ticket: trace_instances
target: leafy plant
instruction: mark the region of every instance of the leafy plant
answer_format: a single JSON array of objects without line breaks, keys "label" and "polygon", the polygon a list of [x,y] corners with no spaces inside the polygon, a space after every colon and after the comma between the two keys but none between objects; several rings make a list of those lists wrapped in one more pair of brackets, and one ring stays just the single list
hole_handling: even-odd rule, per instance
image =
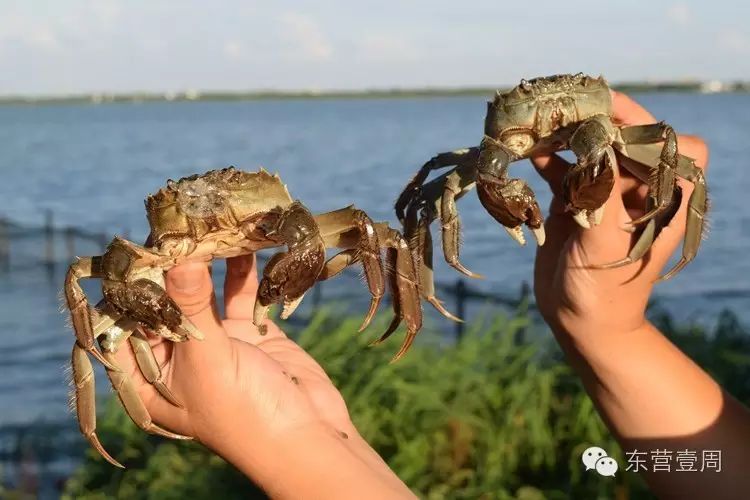
[{"label": "leafy plant", "polygon": [[[359,318],[346,318],[324,311],[317,314],[297,336],[298,342],[320,361],[345,398],[357,428],[404,481],[423,499],[464,498],[500,499],[650,497],[643,483],[631,474],[619,474],[613,479],[585,473],[580,461],[581,452],[590,445],[602,446],[623,465],[623,454],[603,424],[576,376],[562,359],[559,349],[540,326],[531,323],[527,312],[475,322],[461,343],[447,346],[437,332],[423,331],[420,341],[404,359],[394,365],[388,363],[399,342],[395,340],[375,349],[364,348],[367,339],[355,336]],[[66,485],[66,498],[263,498],[262,493],[228,464],[197,445],[149,437],[130,423],[117,404],[109,404],[100,425],[103,444],[130,465],[126,471],[114,469],[92,452]],[[750,402],[750,335],[726,314],[715,331],[707,333],[693,326],[674,326],[666,316],[657,316],[659,326],[741,400]]]}]

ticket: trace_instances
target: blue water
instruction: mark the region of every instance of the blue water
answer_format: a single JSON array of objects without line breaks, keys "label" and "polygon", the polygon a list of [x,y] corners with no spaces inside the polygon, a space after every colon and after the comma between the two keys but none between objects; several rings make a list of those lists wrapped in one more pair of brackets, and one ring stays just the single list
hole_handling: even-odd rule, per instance
[{"label": "blue water", "polygon": [[[229,165],[251,170],[261,166],[280,172],[292,194],[318,213],[354,203],[377,219],[393,221],[392,201],[416,168],[436,152],[476,145],[481,136],[485,107],[483,98],[450,98],[137,104],[65,106],[0,106],[0,215],[25,224],[40,225],[45,209],[53,210],[58,225],[73,225],[110,233],[127,233],[140,240],[147,232],[142,202],[145,194],[157,189],[168,179]],[[747,155],[750,135],[750,95],[647,94],[636,97],[659,118],[669,121],[678,131],[702,135],[710,144],[711,231],[696,260],[675,279],[656,288],[663,306],[681,319],[709,321],[725,306],[735,310],[747,323],[750,318],[750,179]],[[63,279],[59,269],[50,283],[42,269],[0,275],[0,426],[40,418],[72,418],[65,416],[65,386],[62,373],[73,339],[60,313],[58,291]],[[471,284],[486,291],[515,292],[522,281],[531,281],[534,250],[517,246],[484,211],[473,194],[458,203],[464,226],[463,263],[489,279]],[[550,195],[527,162],[514,165],[514,174],[529,179],[544,207]],[[42,250],[35,239],[11,249],[15,260]],[[458,275],[437,258],[436,279],[451,282]]]}]

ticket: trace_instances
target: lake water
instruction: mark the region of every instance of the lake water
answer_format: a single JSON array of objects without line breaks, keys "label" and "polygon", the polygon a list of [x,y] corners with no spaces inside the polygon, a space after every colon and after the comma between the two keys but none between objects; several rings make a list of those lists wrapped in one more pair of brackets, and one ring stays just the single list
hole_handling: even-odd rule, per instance
[{"label": "lake water", "polygon": [[[416,169],[434,153],[477,144],[481,137],[485,106],[482,97],[441,98],[125,104],[90,106],[0,106],[0,215],[23,224],[40,225],[45,209],[53,210],[57,223],[113,233],[130,233],[136,241],[146,235],[143,196],[159,188],[168,179],[229,165],[251,170],[261,166],[280,172],[292,194],[317,213],[355,203],[376,219],[394,221],[392,202]],[[636,97],[658,117],[671,123],[678,131],[702,135],[711,147],[709,182],[712,201],[711,231],[696,260],[674,279],[656,288],[662,305],[680,319],[709,322],[724,306],[736,311],[746,323],[750,320],[750,180],[748,159],[750,131],[750,95],[645,94]],[[71,332],[65,327],[58,294],[63,275],[59,269],[50,283],[44,271],[32,269],[0,275],[0,425],[43,419],[75,422],[66,412],[66,389],[62,371],[74,340]],[[469,194],[459,204],[464,230],[463,263],[489,278],[471,285],[492,292],[515,292],[523,281],[531,281],[534,250],[517,246]],[[544,207],[550,194],[527,162],[514,165],[514,174],[529,179]],[[11,250],[21,260],[26,253],[42,252],[37,238]],[[458,275],[437,258],[436,279],[454,281]],[[106,381],[99,377],[99,388],[107,388]]]}]

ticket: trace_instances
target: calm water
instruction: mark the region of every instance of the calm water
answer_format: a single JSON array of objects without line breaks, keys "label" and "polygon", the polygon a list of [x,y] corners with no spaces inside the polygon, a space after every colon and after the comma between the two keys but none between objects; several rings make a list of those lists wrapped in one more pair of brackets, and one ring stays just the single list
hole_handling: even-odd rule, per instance
[{"label": "calm water", "polygon": [[[147,232],[142,198],[162,185],[164,180],[232,164],[249,170],[262,166],[279,171],[295,197],[302,199],[313,211],[327,211],[354,202],[377,219],[393,220],[392,203],[399,190],[420,164],[436,152],[477,144],[481,136],[485,105],[482,98],[432,98],[428,99],[294,101],[30,107],[0,107],[0,214],[22,223],[40,224],[44,208],[53,210],[59,224],[70,224],[113,233],[129,232],[137,240]],[[708,321],[723,307],[731,308],[750,320],[750,227],[748,145],[750,134],[750,95],[649,94],[637,97],[658,117],[669,121],[678,131],[705,136],[711,147],[712,230],[697,259],[677,278],[657,288],[664,306],[680,318]],[[43,271],[0,275],[0,425],[38,418],[67,418],[62,373],[73,339],[59,311],[58,292],[62,274],[50,285]],[[520,282],[531,280],[533,249],[517,247],[486,213],[472,194],[458,204],[464,223],[463,261],[468,267],[489,277],[475,286],[494,291],[517,290]],[[550,197],[528,163],[518,163],[513,172],[530,180],[545,207]],[[454,280],[457,273],[440,262],[435,272],[438,280]]]}]

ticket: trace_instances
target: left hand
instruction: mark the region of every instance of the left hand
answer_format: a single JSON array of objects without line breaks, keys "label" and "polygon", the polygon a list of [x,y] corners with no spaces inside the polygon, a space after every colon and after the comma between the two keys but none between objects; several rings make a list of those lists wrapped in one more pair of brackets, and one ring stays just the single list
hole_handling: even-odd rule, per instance
[{"label": "left hand", "polygon": [[255,256],[251,255],[228,259],[224,296],[226,317],[222,320],[217,309],[210,273],[205,263],[195,262],[178,266],[167,272],[166,285],[168,293],[194,325],[205,335],[205,339],[174,343],[155,336],[149,339],[167,385],[185,407],[179,408],[169,403],[142,377],[130,348],[121,348],[117,354],[118,363],[134,380],[139,393],[155,422],[172,431],[192,436],[232,463],[272,494],[293,498],[300,490],[319,491],[325,497],[342,496],[347,491],[346,476],[352,476],[350,487],[389,496],[406,496],[411,493],[361,437],[352,423],[342,396],[317,362],[267,319],[268,334],[261,336],[251,320],[258,284]]}]

